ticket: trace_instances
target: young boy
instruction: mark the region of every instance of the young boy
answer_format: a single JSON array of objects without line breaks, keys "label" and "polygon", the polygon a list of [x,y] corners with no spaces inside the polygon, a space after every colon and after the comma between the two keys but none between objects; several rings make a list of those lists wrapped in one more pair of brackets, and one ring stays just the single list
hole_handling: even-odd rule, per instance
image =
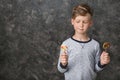
[{"label": "young boy", "polygon": [[69,38],[62,43],[61,48],[60,55],[58,63],[58,70],[65,75],[65,80],[95,80],[97,72],[102,70],[106,64],[108,64],[110,62],[110,58],[107,52],[103,51],[104,52],[100,52],[100,47],[99,43],[95,40],[89,37],[87,33],[88,29],[91,27],[92,23],[92,18],[93,14],[90,7],[88,5],[84,4],[81,4],[73,8],[72,15],[72,17],[71,22],[73,26],[75,31],[74,35],[70,38]]}]

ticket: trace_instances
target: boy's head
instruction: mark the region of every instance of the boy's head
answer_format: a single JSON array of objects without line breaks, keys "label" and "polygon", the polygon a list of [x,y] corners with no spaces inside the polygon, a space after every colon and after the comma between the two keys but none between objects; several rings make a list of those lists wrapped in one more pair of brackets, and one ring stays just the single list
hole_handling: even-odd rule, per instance
[{"label": "boy's head", "polygon": [[93,14],[93,12],[91,8],[89,8],[91,7],[86,4],[81,4],[79,5],[74,7],[72,13],[72,19],[74,19],[78,16],[86,16],[86,14],[90,14],[92,18]]},{"label": "boy's head", "polygon": [[75,32],[75,33],[86,34],[88,30],[92,25],[92,18],[93,14],[91,8],[86,4],[81,4],[73,8],[72,15],[72,17],[71,22],[74,28]]}]

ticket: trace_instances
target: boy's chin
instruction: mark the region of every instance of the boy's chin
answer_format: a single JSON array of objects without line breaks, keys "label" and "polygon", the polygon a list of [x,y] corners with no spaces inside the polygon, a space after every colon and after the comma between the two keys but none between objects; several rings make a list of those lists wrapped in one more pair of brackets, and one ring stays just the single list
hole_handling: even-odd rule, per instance
[{"label": "boy's chin", "polygon": [[83,31],[79,31],[76,33],[81,34],[85,34],[87,33]]}]

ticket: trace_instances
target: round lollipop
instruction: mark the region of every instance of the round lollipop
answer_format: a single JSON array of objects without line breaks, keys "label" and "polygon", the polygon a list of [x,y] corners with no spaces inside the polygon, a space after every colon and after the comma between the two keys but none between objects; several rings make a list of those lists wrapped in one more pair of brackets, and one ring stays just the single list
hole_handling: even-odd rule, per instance
[{"label": "round lollipop", "polygon": [[61,45],[61,48],[64,53],[67,49],[67,46],[63,45]]},{"label": "round lollipop", "polygon": [[106,52],[107,50],[110,46],[110,42],[104,42],[103,44],[103,48]]}]

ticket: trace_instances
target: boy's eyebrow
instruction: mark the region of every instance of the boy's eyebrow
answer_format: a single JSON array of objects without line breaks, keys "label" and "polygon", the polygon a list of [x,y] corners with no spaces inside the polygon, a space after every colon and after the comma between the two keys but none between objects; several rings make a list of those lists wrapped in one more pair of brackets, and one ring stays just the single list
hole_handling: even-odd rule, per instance
[{"label": "boy's eyebrow", "polygon": [[[80,19],[75,19],[78,21],[80,21]],[[83,20],[85,21],[89,21],[89,19],[87,20]]]}]

